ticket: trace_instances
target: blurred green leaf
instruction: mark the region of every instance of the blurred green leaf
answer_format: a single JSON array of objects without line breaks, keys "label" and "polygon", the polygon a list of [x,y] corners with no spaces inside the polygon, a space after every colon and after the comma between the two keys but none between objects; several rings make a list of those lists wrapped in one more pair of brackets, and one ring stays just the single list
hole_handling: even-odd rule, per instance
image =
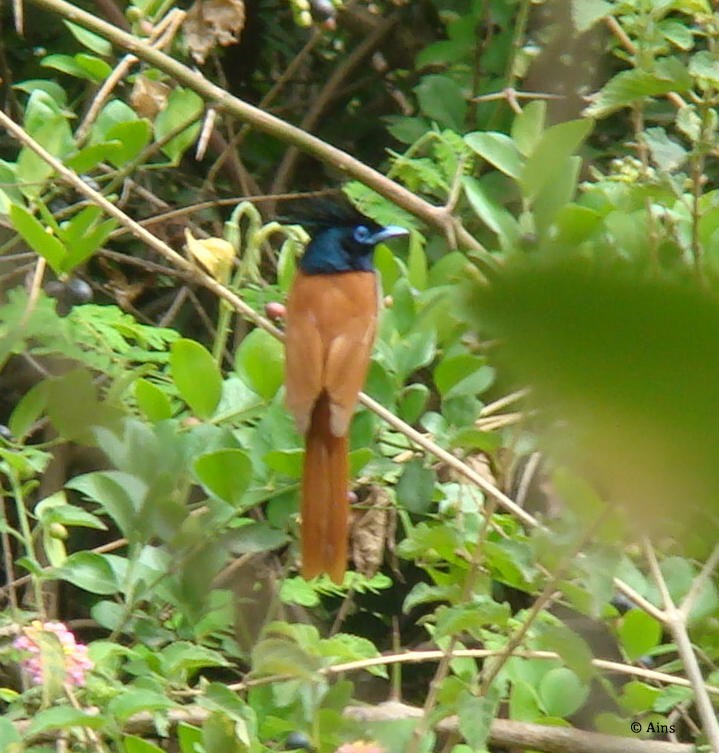
[{"label": "blurred green leaf", "polygon": [[34,714],[26,732],[27,736],[31,738],[54,729],[67,730],[73,727],[85,727],[93,729],[102,729],[107,723],[107,719],[100,715],[87,713],[78,709],[65,705],[51,708],[43,709]]},{"label": "blurred green leaf", "polygon": [[592,663],[593,654],[587,642],[579,635],[564,625],[547,625],[542,627],[538,640],[537,646],[541,649],[556,652],[562,659],[568,668],[572,670],[582,682],[587,682],[595,673]]},{"label": "blurred green leaf", "polygon": [[497,132],[475,132],[465,135],[465,141],[470,147],[485,160],[502,172],[515,179],[519,179],[522,172],[523,162],[520,154],[513,140],[505,134]]},{"label": "blurred green leaf", "polygon": [[125,689],[110,700],[107,706],[107,712],[122,722],[126,721],[132,716],[141,712],[161,711],[172,708],[176,705],[173,701],[158,692],[147,689]]},{"label": "blurred green leaf", "polygon": [[466,196],[477,215],[487,226],[491,230],[498,235],[504,248],[511,248],[518,243],[521,233],[518,223],[511,213],[494,199],[486,189],[483,183],[471,176],[463,176],[462,183]]},{"label": "blurred green leaf", "polygon": [[[486,288],[475,289],[470,305],[483,332],[500,341],[496,359],[525,386],[533,386],[531,401],[549,421],[562,422],[562,432],[545,432],[545,440],[559,457],[600,481],[609,497],[618,497],[631,506],[642,525],[657,525],[669,516],[676,537],[678,523],[696,528],[698,519],[707,537],[717,524],[709,522],[719,494],[719,427],[712,417],[719,414],[719,391],[714,375],[719,373],[719,299],[709,291],[689,281],[659,279],[620,263],[597,267],[580,258],[548,259],[509,263]],[[676,499],[686,500],[678,516]]]},{"label": "blurred green leaf", "polygon": [[488,367],[484,358],[465,353],[459,355],[446,357],[437,365],[433,374],[435,383],[440,393],[444,399],[467,395],[477,395],[486,389],[492,382],[494,373],[492,368]]},{"label": "blurred green leaf", "polygon": [[589,687],[578,678],[576,674],[567,668],[561,667],[549,671],[542,679],[538,688],[541,701],[547,714],[551,716],[556,716],[561,718],[569,716],[582,707],[589,694]]},{"label": "blurred green leaf", "polygon": [[405,421],[411,424],[415,422],[425,410],[430,396],[429,388],[426,385],[417,383],[405,387],[400,397],[398,404],[398,415]]},{"label": "blurred green leaf", "polygon": [[521,173],[520,184],[524,196],[529,199],[534,199],[546,185],[556,180],[556,166],[564,163],[575,151],[588,135],[594,124],[591,120],[572,120],[555,125],[544,131],[538,141],[535,147],[528,156]]},{"label": "blurred green leaf", "polygon": [[572,20],[576,31],[581,34],[587,31],[599,21],[607,16],[612,14],[614,10],[614,6],[606,0],[572,0],[571,4]]},{"label": "blurred green leaf", "polygon": [[618,629],[618,635],[623,649],[629,660],[633,661],[648,653],[660,643],[662,628],[659,622],[649,615],[638,609],[631,609],[622,617]]},{"label": "blurred green leaf", "polygon": [[526,157],[535,150],[544,130],[546,115],[546,102],[542,100],[533,100],[514,118],[511,129],[511,136],[519,152]]},{"label": "blurred green leaf", "polygon": [[650,72],[640,69],[625,70],[615,75],[599,92],[583,113],[589,117],[605,117],[618,109],[628,106],[639,100],[649,97],[661,96],[673,92],[684,93],[692,86],[688,68],[677,58],[669,57],[657,62]]},{"label": "blurred green leaf", "polygon": [[90,552],[80,551],[72,554],[66,559],[62,567],[57,571],[57,575],[61,580],[65,580],[82,589],[91,593],[105,595],[117,593],[119,588],[114,572],[104,555]]},{"label": "blurred green leaf", "polygon": [[241,506],[245,492],[251,479],[252,467],[250,460],[243,450],[235,449],[223,449],[201,455],[194,461],[193,468],[198,479],[207,492],[216,496],[231,505],[237,507]]},{"label": "blurred green leaf", "polygon": [[495,710],[494,705],[489,697],[477,697],[465,691],[460,699],[457,710],[459,720],[458,724],[460,732],[466,741],[470,750],[478,751],[484,749],[489,737],[491,724],[495,716]]},{"label": "blurred green leaf", "polygon": [[8,426],[14,437],[21,441],[30,431],[46,409],[47,405],[47,384],[44,380],[36,384],[28,390],[16,404],[9,418]]},{"label": "blurred green leaf", "polygon": [[63,263],[67,254],[67,250],[62,242],[46,231],[45,227],[22,206],[14,204],[10,206],[10,219],[14,227],[31,249],[46,260],[55,273],[60,273],[63,268]]},{"label": "blurred green leaf", "polygon": [[396,487],[397,500],[412,513],[424,513],[428,512],[432,499],[434,487],[435,475],[432,469],[424,467],[422,460],[414,459],[405,465]]},{"label": "blurred green leaf", "polygon": [[462,88],[452,78],[438,74],[431,74],[422,77],[421,82],[414,88],[423,114],[441,125],[459,132],[463,131],[463,125],[467,110],[467,105]]}]

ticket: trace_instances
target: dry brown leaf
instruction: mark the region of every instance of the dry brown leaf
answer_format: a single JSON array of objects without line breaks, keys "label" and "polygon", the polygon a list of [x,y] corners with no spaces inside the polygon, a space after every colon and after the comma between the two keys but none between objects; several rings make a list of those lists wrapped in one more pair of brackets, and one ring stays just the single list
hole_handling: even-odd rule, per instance
[{"label": "dry brown leaf", "polygon": [[351,543],[352,559],[357,570],[367,577],[372,577],[378,570],[382,562],[392,514],[391,503],[387,491],[379,486],[371,486],[368,497],[362,504],[367,505],[368,509],[361,513],[355,509],[356,515],[353,520],[351,532]]},{"label": "dry brown leaf", "polygon": [[243,0],[197,0],[188,11],[183,25],[187,44],[192,56],[201,65],[215,45],[228,46],[238,42],[245,22],[245,10]]},{"label": "dry brown leaf", "polygon": [[161,82],[152,80],[142,75],[136,77],[130,97],[131,105],[140,116],[153,120],[158,113],[166,106],[168,96],[171,89],[169,86]]}]

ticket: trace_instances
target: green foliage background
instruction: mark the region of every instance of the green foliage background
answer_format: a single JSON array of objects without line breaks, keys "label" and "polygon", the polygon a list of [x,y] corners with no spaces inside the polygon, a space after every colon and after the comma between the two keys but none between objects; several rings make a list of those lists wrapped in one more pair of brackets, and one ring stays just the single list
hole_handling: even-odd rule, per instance
[{"label": "green foliage background", "polygon": [[[595,729],[612,735],[668,736],[719,749],[719,595],[717,591],[717,364],[719,217],[716,157],[719,18],[706,0],[463,1],[336,5],[334,25],[319,25],[318,2],[245,2],[241,44],[215,49],[196,74],[188,30],[171,1],[102,6],[122,31],[59,0],[27,4],[23,37],[8,7],[3,10],[1,212],[0,388],[3,580],[0,586],[0,750],[50,750],[58,738],[75,750],[240,752],[310,747],[326,752],[370,738],[386,751],[485,751],[534,724],[532,746],[552,749],[552,727]],[[373,219],[411,229],[407,248],[380,246],[374,257],[385,305],[364,398],[351,429],[351,465],[363,517],[355,536],[355,567],[342,586],[297,576],[297,503],[303,446],[283,403],[283,349],[267,319],[287,293],[305,235],[278,222],[285,198],[338,192],[343,192]],[[64,621],[88,647],[95,667],[83,687],[71,687],[58,641],[43,647],[44,686],[30,686],[11,641],[32,619]],[[182,256],[187,230],[204,255]],[[164,30],[162,54],[149,41]]]}]

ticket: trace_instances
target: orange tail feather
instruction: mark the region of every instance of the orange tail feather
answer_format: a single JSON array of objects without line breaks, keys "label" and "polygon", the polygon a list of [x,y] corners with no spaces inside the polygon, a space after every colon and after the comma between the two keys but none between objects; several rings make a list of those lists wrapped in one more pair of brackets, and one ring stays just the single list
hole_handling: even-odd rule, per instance
[{"label": "orange tail feather", "polygon": [[348,445],[347,436],[335,437],[330,430],[330,411],[328,395],[324,391],[314,406],[306,439],[301,510],[302,548],[302,575],[307,579],[326,572],[336,584],[342,583],[346,567],[348,541]]}]

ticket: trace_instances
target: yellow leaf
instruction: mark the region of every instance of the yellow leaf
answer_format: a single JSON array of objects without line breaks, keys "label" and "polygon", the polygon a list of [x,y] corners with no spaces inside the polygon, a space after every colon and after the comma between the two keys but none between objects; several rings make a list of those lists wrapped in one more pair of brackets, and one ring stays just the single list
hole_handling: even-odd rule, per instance
[{"label": "yellow leaf", "polygon": [[221,238],[214,237],[203,239],[195,239],[187,228],[185,231],[185,236],[188,250],[192,258],[198,263],[214,278],[220,282],[226,283],[229,279],[235,254],[234,248],[231,243]]}]

